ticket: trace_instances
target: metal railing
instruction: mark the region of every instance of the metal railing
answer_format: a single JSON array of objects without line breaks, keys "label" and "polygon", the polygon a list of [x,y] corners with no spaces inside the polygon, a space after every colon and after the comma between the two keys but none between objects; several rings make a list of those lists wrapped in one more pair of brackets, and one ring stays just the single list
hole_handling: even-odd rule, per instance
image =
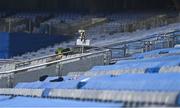
[{"label": "metal railing", "polygon": [[[110,53],[110,50],[106,49],[105,50],[97,51],[89,53],[80,54],[74,55],[71,57],[67,57],[63,59],[53,59],[56,58],[60,55],[52,55],[43,57],[36,59],[26,61],[15,64],[16,65],[14,69],[12,70],[7,71],[3,72],[0,72],[0,75],[4,74],[8,74],[12,73],[21,72],[27,70],[41,67],[45,66],[45,67],[50,65],[57,64],[61,62],[75,60],[84,58],[100,54]],[[40,61],[46,61],[44,62],[38,63]],[[38,64],[33,64],[33,62],[38,62],[36,63]]]},{"label": "metal railing", "polygon": [[[149,38],[140,39],[129,41],[122,42],[109,44],[109,45],[103,47],[106,48],[113,50],[111,51],[117,50],[122,52],[122,56],[121,54],[120,57],[116,58],[115,56],[114,58],[112,53],[112,58],[113,62],[116,62],[117,60],[121,60],[121,58],[123,58],[131,56],[132,54],[144,52],[153,50],[158,48],[155,47],[160,45],[157,44],[161,43],[163,44],[161,48],[166,48],[173,47],[179,41],[177,38],[179,35],[174,34],[177,32],[180,32],[180,30],[174,30],[174,31],[163,34],[157,34],[147,37]],[[72,60],[73,59],[78,58],[82,56],[83,57],[86,55],[91,55],[90,51],[92,54],[96,54],[98,52],[102,52],[104,51],[97,51],[97,48],[92,48],[97,52],[93,52],[93,50],[90,50],[89,53],[81,55],[79,54],[72,55],[72,57],[70,56],[64,57],[66,58],[59,59],[58,55],[55,54],[42,57],[30,60],[17,63],[11,65],[13,65],[9,71],[8,69],[8,72],[12,70],[12,68],[14,68],[13,70],[20,70],[25,69],[29,67],[30,68],[40,67],[43,66],[48,65],[62,61]],[[136,45],[137,42],[141,44],[141,45],[136,47],[135,45]],[[118,48],[114,48],[111,46],[121,46]],[[135,46],[135,49],[130,48],[133,46],[133,47]],[[2,72],[0,73],[5,73],[3,72]],[[100,50],[102,49],[100,49],[98,48]],[[132,59],[131,57],[130,59]],[[7,71],[6,69],[5,71]]]},{"label": "metal railing", "polygon": [[112,50],[112,52],[120,52],[119,56],[117,57],[113,55],[112,54],[113,60],[121,58],[129,57],[134,54],[139,53],[141,53],[158,49],[166,48],[170,48],[174,47],[175,44],[179,43],[180,40],[177,38],[180,37],[180,34],[175,34],[178,32],[180,32],[180,30],[174,30],[174,31],[162,34],[157,34],[150,36],[146,38],[134,40],[121,42],[112,43],[105,46],[104,47],[104,48],[108,48]]}]

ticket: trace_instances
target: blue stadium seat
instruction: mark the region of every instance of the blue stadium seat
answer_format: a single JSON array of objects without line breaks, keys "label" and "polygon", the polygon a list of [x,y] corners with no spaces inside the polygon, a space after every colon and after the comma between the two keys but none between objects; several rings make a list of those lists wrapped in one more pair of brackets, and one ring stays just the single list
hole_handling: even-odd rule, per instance
[{"label": "blue stadium seat", "polygon": [[81,80],[85,78],[86,77],[81,76],[83,77],[81,77],[76,80],[75,78],[74,80],[69,78],[70,77],[66,77],[65,76],[64,81],[58,82],[51,82],[49,81],[55,79],[58,77],[49,77],[44,81],[42,82],[38,81],[29,83],[25,83],[21,82],[23,83],[19,83],[14,87],[17,88],[28,88],[35,89],[39,88],[40,89],[45,89],[43,88],[48,89],[49,87],[49,89],[53,88],[62,89],[76,89],[78,84]]},{"label": "blue stadium seat", "polygon": [[[115,108],[119,108],[124,104],[120,103],[113,103],[97,102],[80,101],[74,100],[70,100],[54,99],[46,99],[40,98],[24,97],[13,97],[15,98],[4,100],[6,101],[1,101],[0,99],[0,106],[3,107],[75,107],[80,108],[89,106],[87,107],[100,107],[113,108],[111,107]],[[2,97],[1,95],[0,97]],[[5,96],[4,98],[6,98]]]},{"label": "blue stadium seat", "polygon": [[180,74],[178,73],[167,73],[165,74],[124,74],[117,76],[102,76],[94,77],[89,80],[88,81],[85,86],[82,87],[82,89],[88,89],[105,90],[123,90],[140,91],[180,91]]},{"label": "blue stadium seat", "polygon": [[180,48],[168,48],[164,49],[160,49],[147,52],[140,54],[136,54],[131,57],[134,57],[138,59],[141,59],[148,55],[156,55],[160,53],[161,52],[168,52],[168,54],[175,53],[180,53]]}]

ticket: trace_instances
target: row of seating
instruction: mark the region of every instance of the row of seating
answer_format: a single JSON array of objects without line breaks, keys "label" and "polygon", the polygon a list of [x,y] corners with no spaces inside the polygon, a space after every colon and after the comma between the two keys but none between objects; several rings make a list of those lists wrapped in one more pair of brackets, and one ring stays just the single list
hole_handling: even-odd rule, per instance
[{"label": "row of seating", "polygon": [[101,107],[112,108],[112,107],[116,108],[120,108],[122,105],[122,103],[114,103],[98,102],[82,101],[75,100],[61,99],[46,98],[30,97],[14,96],[16,97],[12,96],[0,96],[0,103],[1,107],[43,107],[41,106],[46,107],[78,107],[80,108],[89,106],[87,107]]},{"label": "row of seating", "polygon": [[[39,51],[35,52],[28,52],[25,54],[21,56],[14,57],[15,60],[24,60],[40,57],[42,56],[54,54],[56,47],[65,47],[65,48],[69,46],[67,45],[73,45],[74,43],[74,39],[73,41],[61,43],[59,45],[51,46],[47,48],[40,49]],[[95,28],[95,30],[98,30],[93,33],[95,34],[87,33],[89,39],[91,39],[91,43],[98,43],[99,41],[103,41],[105,42],[111,40],[116,40],[121,38],[119,37],[129,37],[126,35],[130,35],[127,33],[116,33],[112,35],[110,35],[106,33],[98,33],[99,30]],[[178,29],[178,25],[180,24],[176,23],[178,24],[174,24],[177,26],[172,25],[167,26],[163,27],[159,27],[162,29],[157,28],[159,29],[155,31],[156,30],[149,32],[152,33],[153,33],[157,31],[162,31],[163,29],[165,33],[166,29],[168,32],[169,28],[174,29]],[[133,37],[139,37],[139,35],[143,33],[144,34],[148,35],[149,34],[148,31],[144,31],[140,32],[140,34],[136,34],[135,36],[133,34]],[[156,46],[158,46],[157,44]]]},{"label": "row of seating", "polygon": [[[173,107],[176,106],[180,106],[179,101],[180,82],[180,78],[179,53],[179,48],[168,48],[170,49],[159,50],[148,52],[140,55],[144,57],[135,57],[133,60],[126,60],[118,61],[115,65],[103,66],[100,70],[99,66],[96,66],[92,69],[86,72],[72,73],[66,76],[52,77],[42,76],[39,81],[28,83],[26,82],[18,83],[14,89],[8,90],[5,89],[3,90],[0,89],[0,95],[20,96],[24,96],[26,97],[31,95],[40,97],[41,99],[46,98],[53,100],[52,98],[56,98],[57,100],[66,99],[69,101],[75,100],[76,101],[87,101],[92,102],[99,103],[100,101],[104,103],[109,103],[117,105],[121,107],[134,107],[153,106],[157,107],[158,106],[165,107],[169,106]],[[143,56],[146,54],[157,55],[159,56],[155,57],[149,57],[147,58]],[[41,91],[33,93],[37,90]],[[162,53],[163,50],[167,53]],[[0,100],[0,105],[3,105]],[[35,100],[35,98],[32,99]]]},{"label": "row of seating", "polygon": [[[16,89],[0,89],[0,93],[1,95],[16,96],[28,96],[35,97],[58,98],[63,98],[84,100],[95,101],[109,102],[113,103],[114,102],[118,103],[122,103],[123,106],[130,106],[128,107],[137,106],[148,106],[155,105],[178,106],[179,104],[179,92],[144,92],[126,91],[117,91],[99,90],[88,90],[64,89],[65,90],[59,89]],[[0,100],[0,104],[2,103]]]},{"label": "row of seating", "polygon": [[[138,12],[140,13],[135,12],[131,12],[129,13],[125,13],[113,14],[107,15],[107,18],[111,20],[110,21],[102,25],[96,26],[97,27],[92,27],[92,28],[88,30],[88,34],[104,33],[108,33],[112,34],[117,32],[123,32],[134,31],[129,29],[133,29],[133,26],[135,26],[142,25],[139,28],[146,29],[146,23],[147,21],[145,20],[154,19],[152,18],[156,19],[156,16],[158,20],[158,15],[162,15],[164,13],[154,12]],[[156,22],[156,23],[161,21],[162,24],[161,25],[163,24],[162,19]],[[154,22],[152,20],[150,25]],[[131,24],[131,27],[129,27],[129,24]],[[135,27],[137,30],[138,28],[139,27]],[[141,24],[139,24],[137,23],[141,22]],[[136,25],[133,25],[134,23]]]},{"label": "row of seating", "polygon": [[[58,13],[38,12],[35,13],[31,12],[27,13],[23,12],[19,12],[6,18],[5,19],[3,26],[8,26],[8,25],[11,21],[11,31],[14,32],[21,32],[19,31],[38,33],[52,33],[52,32],[49,31],[50,28],[49,27],[53,27],[53,30],[54,32],[58,30],[60,24],[66,24],[67,28],[70,25],[74,26],[79,24],[83,21],[91,20],[93,18],[106,18],[110,20],[110,22],[102,25],[100,25],[100,27],[94,28],[93,29],[92,27],[94,33],[94,30],[103,31],[101,30],[104,29],[107,31],[111,32],[115,31],[119,31],[120,27],[130,23],[134,23],[137,21],[144,20],[151,17],[161,14],[163,13],[155,12],[132,12],[113,14],[96,14],[90,15],[86,14],[70,13]],[[3,31],[8,28],[3,28],[2,32]],[[12,20],[10,21],[9,22],[9,17]],[[97,28],[98,28],[100,29],[98,30]],[[92,30],[88,30],[91,31],[93,31]],[[64,26],[66,25],[61,25]]]},{"label": "row of seating", "polygon": [[[178,58],[180,57],[179,54],[179,50],[180,52],[179,48],[170,48],[172,49],[168,48],[170,49],[158,50],[157,50],[150,52],[142,54],[132,56],[136,58],[136,57],[138,58],[134,60],[130,60],[120,61],[115,64],[116,65],[102,66],[97,66],[93,67],[90,71],[102,71],[111,70],[126,69],[141,68],[148,69],[159,68],[159,69],[163,66],[179,66],[179,62],[180,62]],[[149,56],[149,57],[149,58],[145,58],[143,59],[144,56],[142,55],[144,55]],[[152,57],[151,57],[148,55],[151,55],[150,54],[154,56]],[[166,51],[165,54],[161,52]],[[141,59],[138,59],[139,58]]]}]

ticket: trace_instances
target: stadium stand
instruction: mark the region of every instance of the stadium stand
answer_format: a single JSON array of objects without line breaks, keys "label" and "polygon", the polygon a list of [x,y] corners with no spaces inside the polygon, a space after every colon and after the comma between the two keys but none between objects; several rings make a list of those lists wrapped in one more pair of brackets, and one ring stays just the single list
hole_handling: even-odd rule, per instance
[{"label": "stadium stand", "polygon": [[[139,36],[132,31],[135,31],[142,30],[142,32],[144,28],[144,34],[145,32],[147,37],[148,30],[147,32],[145,29],[151,29],[155,27],[158,27],[163,29],[167,29],[170,27],[171,29],[179,27],[175,25],[179,25],[177,19],[176,21],[177,13],[175,12],[168,12],[140,11],[127,11],[118,13],[114,13],[110,14],[104,13],[90,14],[74,13],[68,12],[70,13],[63,13],[53,12],[55,13],[38,11],[32,12],[34,11],[30,12],[14,12],[12,13],[0,12],[3,15],[1,19],[0,31],[5,32],[22,32],[31,33],[35,34],[40,33],[39,35],[44,34],[53,35],[53,33],[56,34],[69,34],[67,33],[61,33],[64,32],[70,32],[74,35],[79,28],[81,28],[86,29],[88,38],[91,39],[95,46],[103,41],[105,43],[111,40],[113,41],[118,39],[122,40],[125,39],[125,35],[127,35],[131,34],[128,32],[133,32],[132,34]],[[19,56],[13,57],[13,59],[18,60],[25,60],[33,58],[35,58],[47,55],[53,54],[56,48],[59,47],[68,47],[68,45],[72,45],[74,44],[74,40],[73,40],[69,42],[59,43],[59,45],[52,45],[46,48],[39,49],[39,51],[35,52],[30,51],[23,55],[19,53]],[[94,18],[95,19],[99,19],[100,20],[104,18],[105,20],[100,21],[100,24],[97,20],[97,24],[92,23]],[[172,23],[178,23],[173,25],[167,25]],[[140,52],[143,50],[137,50],[136,48],[136,51]],[[133,51],[129,51],[129,56],[132,52]],[[126,36],[126,39],[130,37]],[[92,26],[87,26],[87,25],[91,25]],[[169,17],[172,16],[174,17]],[[126,33],[121,33],[124,32]]]},{"label": "stadium stand", "polygon": [[[157,106],[166,107],[175,107],[179,106],[179,89],[180,70],[179,63],[180,65],[179,56],[179,48],[177,47],[175,48],[168,48],[145,52],[141,54],[136,54],[132,55],[132,59],[128,60],[121,60],[116,63],[112,65],[104,66],[95,66],[90,70],[86,72],[72,73],[66,76],[52,77],[44,76],[44,78],[41,77],[39,81],[31,82],[20,82],[13,88],[0,89],[0,105],[3,106],[18,106],[16,107],[25,106],[39,106],[46,102],[45,106],[54,106],[73,107],[71,106],[83,107],[88,105],[91,107],[142,107],[146,106],[159,107]],[[21,102],[25,100],[28,100],[23,104]],[[64,102],[71,103],[65,105]]]},{"label": "stadium stand", "polygon": [[[18,83],[15,88],[11,89],[0,89],[1,98],[9,102],[0,101],[0,105],[5,105],[5,103],[21,102],[21,98],[29,100],[33,102],[38,98],[31,98],[36,96],[45,101],[44,96],[49,100],[54,101],[54,97],[61,103],[61,99],[62,100],[70,102],[72,101],[79,102],[83,102],[83,104],[76,104],[82,107],[87,101],[91,103],[95,106],[105,102],[107,106],[110,105],[110,107],[115,106],[124,107],[128,107],[157,106],[165,107],[170,106],[179,106],[179,86],[180,70],[179,63],[180,65],[179,56],[179,48],[167,48],[133,55],[134,59],[132,60],[126,60],[118,61],[115,65],[103,66],[102,70],[97,66],[90,70],[86,72],[70,73],[66,76],[58,77],[50,77],[46,76],[43,80],[38,81],[29,83],[26,82]],[[9,96],[18,96],[9,101]],[[63,104],[55,104],[61,106],[67,106]],[[114,66],[120,66],[115,70]],[[35,106],[37,106],[41,103],[36,103]],[[161,53],[165,51],[167,53]],[[154,56],[148,56],[152,54]],[[9,95],[5,97],[3,95]],[[32,97],[26,97],[30,95]],[[67,98],[69,100],[63,100]],[[18,107],[21,104],[17,104]],[[128,65],[127,68],[124,66]]]},{"label": "stadium stand", "polygon": [[[81,0],[82,3],[73,0],[71,5],[69,0],[65,1],[64,5],[59,1],[48,2],[48,0],[35,2],[26,0],[26,3],[31,2],[41,7],[41,11],[33,11],[37,9],[30,9],[30,11],[21,11],[15,10],[8,12],[0,11],[0,32],[7,35],[2,35],[0,39],[0,51],[0,56],[8,59],[0,59],[0,106],[3,107],[105,107],[110,108],[115,107],[119,108],[124,107],[180,107],[180,22],[180,18],[179,11],[170,11],[174,8],[178,9],[178,2],[174,0],[174,2],[168,2],[164,0],[165,4],[169,6],[168,11],[144,10],[136,10],[135,6],[141,2],[131,0],[132,10],[126,10],[128,4],[127,0],[122,0],[121,6],[116,7],[119,0],[112,0],[112,5],[107,2],[99,2],[99,7],[93,6],[98,4],[91,2],[97,0],[89,0],[87,4]],[[91,45],[83,52],[83,48],[79,51],[72,53],[73,51],[63,53],[61,49],[70,48],[74,48],[75,43],[78,36],[77,30],[86,30],[85,34],[90,41],[91,39]],[[34,36],[32,43],[29,38],[25,38],[30,41],[30,46],[26,47],[24,52],[10,56],[10,53],[1,53],[11,49],[16,52],[24,49],[17,49],[29,44],[28,42],[24,41],[20,34],[28,34],[27,37]],[[123,7],[122,11],[110,12],[106,12],[105,5],[109,5],[112,9]],[[47,6],[62,9],[58,11],[48,11],[42,7]],[[93,8],[87,12],[75,12],[81,7],[86,11],[91,7]],[[15,37],[14,40],[2,36],[11,35]],[[74,9],[72,12],[68,10],[62,10],[65,7]],[[53,37],[56,35],[64,39],[63,40]],[[176,3],[176,7],[171,7],[171,3]],[[143,2],[147,8],[149,2]],[[15,44],[8,44],[3,41],[11,42]],[[65,41],[67,35],[71,37]],[[0,3],[0,9],[4,6]],[[16,37],[11,34],[17,34]],[[38,40],[40,36],[44,37]],[[157,2],[157,5],[162,3]],[[21,39],[22,44],[19,44]],[[19,41],[15,41],[17,38]],[[14,8],[13,6],[10,10]]]}]

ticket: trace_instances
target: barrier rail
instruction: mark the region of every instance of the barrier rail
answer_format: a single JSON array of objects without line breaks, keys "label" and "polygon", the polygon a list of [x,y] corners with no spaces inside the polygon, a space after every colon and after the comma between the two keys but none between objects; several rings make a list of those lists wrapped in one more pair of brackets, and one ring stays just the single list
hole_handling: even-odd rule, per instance
[{"label": "barrier rail", "polygon": [[32,62],[40,60],[47,60],[51,57],[56,57],[59,55],[54,55],[43,57],[36,59],[27,61],[20,63],[18,63],[18,65],[22,64],[24,66],[17,67],[13,70],[11,70],[4,72],[0,72],[0,75],[4,74],[8,74],[13,73],[20,72],[24,70],[27,70],[40,67],[49,65],[56,64],[61,62],[73,60],[80,59],[96,55],[100,54],[109,53],[110,53],[110,50],[106,49],[107,50],[98,51],[89,53],[79,54],[75,56],[63,59],[56,60],[42,63],[41,64],[31,65],[29,65],[33,63]]},{"label": "barrier rail", "polygon": [[[111,62],[116,62],[117,60],[122,58],[129,57],[134,54],[139,53],[150,51],[157,49],[164,48],[170,48],[174,47],[174,45],[180,41],[178,38],[179,36],[180,38],[180,34],[175,34],[179,32],[180,32],[180,30],[174,30],[174,31],[162,34],[157,34],[141,39],[127,41],[121,42],[123,41],[116,42],[112,43],[114,42],[108,44],[104,46],[104,48],[108,48],[112,50],[112,52],[121,52],[121,54],[117,57],[113,55],[112,54],[113,61]],[[138,43],[139,45],[139,46],[137,45]]]},{"label": "barrier rail", "polygon": [[[174,46],[177,40],[177,37],[180,36],[180,35],[177,35],[176,32],[180,32],[180,30],[174,30],[174,31],[162,34],[157,34],[150,36],[146,38],[134,40],[122,42],[112,43],[108,45],[104,46],[104,48],[106,48],[114,50],[122,51],[123,55],[117,58],[116,57],[112,57],[112,63],[116,62],[116,61],[121,59],[122,58],[131,56],[133,54],[140,52],[144,52],[156,49],[158,49],[154,47],[159,45],[156,45],[156,44],[164,42],[163,48],[172,47]],[[53,63],[53,61],[57,61],[60,62],[57,59],[59,55],[54,54],[52,55],[46,56],[30,60],[14,64],[16,65],[14,66],[10,67],[15,69],[13,70],[26,69],[24,68],[29,67],[34,68],[35,66],[39,67],[48,64],[46,65]],[[138,47],[135,49],[129,48],[129,46],[127,45],[132,44],[136,42],[138,42],[142,44],[143,46]],[[119,48],[110,48],[111,46],[115,46],[117,45],[121,45],[121,47]],[[96,49],[97,51],[97,48],[93,48]],[[92,52],[94,51],[92,50],[91,50]],[[67,60],[69,60],[68,57]],[[75,54],[74,56],[76,56]],[[6,69],[5,71],[7,71]]]},{"label": "barrier rail", "polygon": [[101,46],[105,48],[118,45],[122,44],[121,45],[125,44],[130,43],[141,41],[142,41],[150,39],[158,38],[159,36],[163,36],[167,35],[165,36],[170,35],[174,35],[174,33],[179,32],[180,32],[180,30],[174,30],[164,33],[155,34],[147,36],[143,38],[135,39],[131,38],[133,39],[129,39],[126,41],[118,40],[120,41],[106,43],[106,45]]},{"label": "barrier rail", "polygon": [[[31,63],[37,61],[42,61],[49,62],[55,60],[56,60],[57,57],[61,55],[61,54],[53,54],[54,55],[50,55],[37,58],[29,60],[22,62],[18,63],[15,65],[15,69],[25,66],[33,64]],[[69,51],[70,52],[61,53],[63,54],[71,52]],[[53,58],[54,58],[54,59],[53,60]]]}]

